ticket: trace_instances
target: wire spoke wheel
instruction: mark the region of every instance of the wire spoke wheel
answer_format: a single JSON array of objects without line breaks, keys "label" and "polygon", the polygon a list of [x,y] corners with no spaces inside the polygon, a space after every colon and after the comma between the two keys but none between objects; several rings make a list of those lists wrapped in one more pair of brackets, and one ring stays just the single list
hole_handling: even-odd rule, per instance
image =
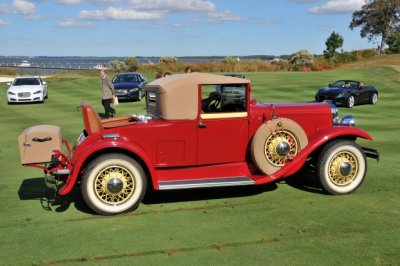
[{"label": "wire spoke wheel", "polygon": [[340,153],[333,157],[329,164],[329,177],[331,181],[335,184],[339,186],[345,186],[352,182],[357,175],[359,166],[357,159],[353,153],[345,151]]},{"label": "wire spoke wheel", "polygon": [[137,208],[143,198],[147,186],[147,182],[143,168],[137,161],[127,155],[116,153],[107,153],[95,158],[88,166],[82,179],[82,194],[85,201],[90,208],[99,214],[110,215],[126,212]]},{"label": "wire spoke wheel", "polygon": [[367,164],[366,158],[364,153],[359,145],[353,141],[349,140],[336,140],[326,145],[322,150],[319,157],[316,170],[322,186],[328,193],[336,195],[347,194],[351,193],[357,189],[360,186],[364,179],[366,174]]},{"label": "wire spoke wheel", "polygon": [[285,118],[278,118],[269,120],[262,124],[257,130],[253,137],[250,148],[251,157],[254,164],[260,172],[269,175],[274,173],[284,167],[288,160],[290,160],[297,156],[299,152],[307,146],[308,142],[307,136],[301,126],[291,119]]},{"label": "wire spoke wheel", "polygon": [[279,167],[284,166],[288,158],[296,156],[299,150],[299,142],[295,136],[290,132],[286,130],[275,132],[268,137],[265,144],[264,154],[268,161],[273,165]]},{"label": "wire spoke wheel", "polygon": [[133,194],[135,185],[134,178],[130,172],[126,169],[122,167],[118,166],[113,166],[102,170],[95,179],[95,190],[96,194],[104,203],[109,204],[120,204],[126,201]]}]

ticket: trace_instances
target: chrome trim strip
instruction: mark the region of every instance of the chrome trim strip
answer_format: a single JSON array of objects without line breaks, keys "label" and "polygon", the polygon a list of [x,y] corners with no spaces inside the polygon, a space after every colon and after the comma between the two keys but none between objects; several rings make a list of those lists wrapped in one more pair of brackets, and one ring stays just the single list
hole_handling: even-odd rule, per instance
[{"label": "chrome trim strip", "polygon": [[101,137],[104,139],[115,139],[120,138],[119,134],[105,134]]},{"label": "chrome trim strip", "polygon": [[232,186],[251,185],[255,184],[254,180],[246,176],[241,177],[217,178],[199,179],[189,180],[167,181],[159,181],[159,190],[168,190],[181,189],[196,188],[217,187]]}]

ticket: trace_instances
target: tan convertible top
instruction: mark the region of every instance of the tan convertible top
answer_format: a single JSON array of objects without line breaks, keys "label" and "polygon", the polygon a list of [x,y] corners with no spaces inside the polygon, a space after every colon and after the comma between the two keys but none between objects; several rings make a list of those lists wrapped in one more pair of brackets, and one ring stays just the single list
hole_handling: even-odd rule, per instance
[{"label": "tan convertible top", "polygon": [[161,118],[169,120],[179,120],[186,119],[193,120],[197,118],[199,105],[198,100],[199,95],[198,88],[199,85],[237,84],[246,84],[251,82],[249,80],[235,77],[212,74],[193,72],[195,73],[177,74],[171,75],[155,80],[147,85],[146,84],[145,91],[156,95],[155,105],[149,104],[149,93],[147,97],[147,109],[148,113]]}]

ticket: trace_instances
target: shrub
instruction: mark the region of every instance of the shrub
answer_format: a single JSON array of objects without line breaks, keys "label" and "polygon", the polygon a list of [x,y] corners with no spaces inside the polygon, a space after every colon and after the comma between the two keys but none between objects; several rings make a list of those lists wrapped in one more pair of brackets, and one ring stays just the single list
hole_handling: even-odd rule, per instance
[{"label": "shrub", "polygon": [[133,57],[127,57],[124,61],[126,68],[127,71],[137,71],[137,70],[139,67],[139,60]]},{"label": "shrub", "polygon": [[307,50],[301,50],[294,54],[293,54],[291,58],[290,59],[290,63],[292,64],[293,70],[298,71],[303,71],[312,68],[313,64],[313,60],[314,58],[312,54]]},{"label": "shrub", "polygon": [[178,62],[178,61],[176,57],[168,56],[164,56],[166,57],[161,57],[159,61],[160,63],[169,64],[174,64]]}]

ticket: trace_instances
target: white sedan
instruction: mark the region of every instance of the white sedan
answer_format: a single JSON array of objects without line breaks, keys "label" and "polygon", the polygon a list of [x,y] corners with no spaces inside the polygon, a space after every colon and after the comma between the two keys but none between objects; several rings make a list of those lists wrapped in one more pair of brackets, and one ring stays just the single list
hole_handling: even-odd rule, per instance
[{"label": "white sedan", "polygon": [[37,76],[17,76],[12,83],[8,83],[9,88],[7,91],[7,97],[8,103],[27,102],[43,102],[48,97],[48,93],[47,82],[43,81],[41,77]]}]

